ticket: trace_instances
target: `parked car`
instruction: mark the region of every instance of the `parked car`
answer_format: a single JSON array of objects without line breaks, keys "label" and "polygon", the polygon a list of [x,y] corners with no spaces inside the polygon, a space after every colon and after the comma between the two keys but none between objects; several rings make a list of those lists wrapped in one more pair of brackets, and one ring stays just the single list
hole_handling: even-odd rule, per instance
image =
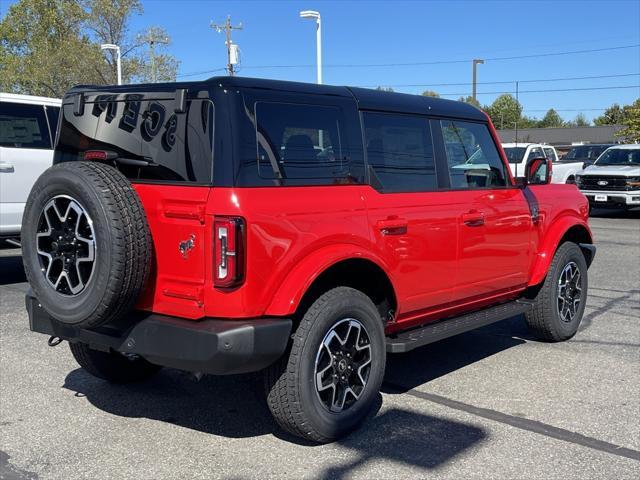
[{"label": "parked car", "polygon": [[14,94],[0,93],[0,239],[15,239],[19,237],[24,207],[31,188],[42,172],[52,165],[53,157],[53,147],[61,103],[59,99]]},{"label": "parked car", "polygon": [[589,201],[591,207],[631,208],[640,206],[640,144],[630,145],[619,145],[608,148],[598,158],[593,165],[588,167],[577,176],[577,184],[579,188]]},{"label": "parked car", "polygon": [[601,153],[613,144],[591,144],[572,147],[570,151],[557,162],[553,164],[553,183],[567,183],[574,184],[576,181],[576,175],[585,168],[593,163]]},{"label": "parked car", "polygon": [[518,185],[514,184],[489,117],[471,105],[441,99],[362,89],[234,77],[187,83],[74,88],[65,96],[54,165],[38,179],[30,194],[23,223],[23,258],[31,289],[26,298],[31,330],[49,335],[50,346],[66,339],[78,364],[94,376],[114,382],[144,380],[164,366],[206,374],[263,372],[268,405],[279,425],[292,434],[317,442],[329,442],[355,429],[374,408],[384,374],[387,352],[403,352],[522,313],[534,334],[548,341],[563,341],[576,334],[587,302],[587,269],[596,252],[588,225],[588,203],[575,187],[549,184],[549,160],[536,158],[524,165],[528,176]]},{"label": "parked car", "polygon": [[577,145],[572,147],[559,161],[561,163],[582,163],[585,168],[594,163],[597,158],[607,149],[610,147],[615,146],[615,144],[585,144],[583,145]]},{"label": "parked car", "polygon": [[[547,158],[555,165],[558,161],[558,156],[554,146],[535,143],[503,143],[502,145],[509,163],[512,174],[517,178],[524,177],[526,164],[530,160],[537,157]],[[552,176],[552,183],[568,183],[565,181],[559,181],[554,168]]]}]

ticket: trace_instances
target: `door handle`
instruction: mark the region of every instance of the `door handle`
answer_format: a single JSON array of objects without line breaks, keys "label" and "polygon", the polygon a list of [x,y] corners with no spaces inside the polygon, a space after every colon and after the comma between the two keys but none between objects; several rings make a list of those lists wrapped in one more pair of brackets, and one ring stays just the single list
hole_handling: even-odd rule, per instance
[{"label": "door handle", "polygon": [[485,216],[483,212],[477,211],[471,211],[462,215],[462,220],[464,224],[470,227],[476,227],[483,226],[485,222]]},{"label": "door handle", "polygon": [[407,233],[408,221],[405,219],[396,218],[394,219],[379,220],[376,224],[377,227],[383,235],[403,235]]},{"label": "door handle", "polygon": [[10,163],[4,162],[0,162],[0,172],[5,173],[13,173],[14,171],[14,165]]}]

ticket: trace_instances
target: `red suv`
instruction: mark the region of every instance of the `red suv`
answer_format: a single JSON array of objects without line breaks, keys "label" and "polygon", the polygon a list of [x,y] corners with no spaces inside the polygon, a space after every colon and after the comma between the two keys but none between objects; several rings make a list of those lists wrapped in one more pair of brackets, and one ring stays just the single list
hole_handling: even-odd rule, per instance
[{"label": "red suv", "polygon": [[268,404],[278,423],[289,432],[320,443],[333,440],[358,427],[373,407],[383,378],[386,352],[402,352],[522,313],[535,334],[548,342],[566,340],[576,333],[587,299],[587,269],[595,253],[587,221],[588,203],[574,185],[550,185],[551,164],[543,158],[530,159],[525,180],[515,183],[490,120],[483,112],[467,104],[439,99],[361,89],[231,77],[190,83],[75,87],[65,96],[57,134],[54,165],[34,185],[25,210],[22,240],[25,268],[32,288],[26,298],[31,330],[50,335],[50,345],[66,339],[77,362],[91,374],[115,383],[142,380],[166,366],[202,374],[233,374],[263,370]]}]

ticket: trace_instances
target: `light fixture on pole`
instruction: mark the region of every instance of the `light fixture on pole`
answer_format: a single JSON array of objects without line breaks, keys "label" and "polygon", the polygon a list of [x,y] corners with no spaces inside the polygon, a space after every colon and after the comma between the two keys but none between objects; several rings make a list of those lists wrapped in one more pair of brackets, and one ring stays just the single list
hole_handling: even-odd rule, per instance
[{"label": "light fixture on pole", "polygon": [[116,52],[117,75],[117,84],[120,85],[122,84],[121,63],[121,58],[120,47],[114,44],[101,44],[101,50],[115,50]]},{"label": "light fixture on pole", "polygon": [[300,11],[300,17],[305,18],[316,19],[316,29],[317,37],[316,41],[317,59],[317,83],[322,85],[322,63],[321,40],[321,17],[319,12],[310,10]]}]

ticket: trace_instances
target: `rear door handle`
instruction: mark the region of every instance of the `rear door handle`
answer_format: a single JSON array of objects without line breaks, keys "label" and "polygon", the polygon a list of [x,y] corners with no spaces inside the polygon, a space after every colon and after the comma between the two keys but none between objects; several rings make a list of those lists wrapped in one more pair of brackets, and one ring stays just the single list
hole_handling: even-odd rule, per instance
[{"label": "rear door handle", "polygon": [[383,235],[403,235],[407,233],[408,221],[404,219],[395,218],[396,219],[379,220],[376,224],[377,227]]},{"label": "rear door handle", "polygon": [[462,215],[462,219],[465,225],[472,227],[477,227],[485,225],[485,216],[483,212],[477,211],[471,211]]},{"label": "rear door handle", "polygon": [[0,162],[0,172],[5,173],[13,173],[14,171],[14,165],[10,163],[4,162]]}]

